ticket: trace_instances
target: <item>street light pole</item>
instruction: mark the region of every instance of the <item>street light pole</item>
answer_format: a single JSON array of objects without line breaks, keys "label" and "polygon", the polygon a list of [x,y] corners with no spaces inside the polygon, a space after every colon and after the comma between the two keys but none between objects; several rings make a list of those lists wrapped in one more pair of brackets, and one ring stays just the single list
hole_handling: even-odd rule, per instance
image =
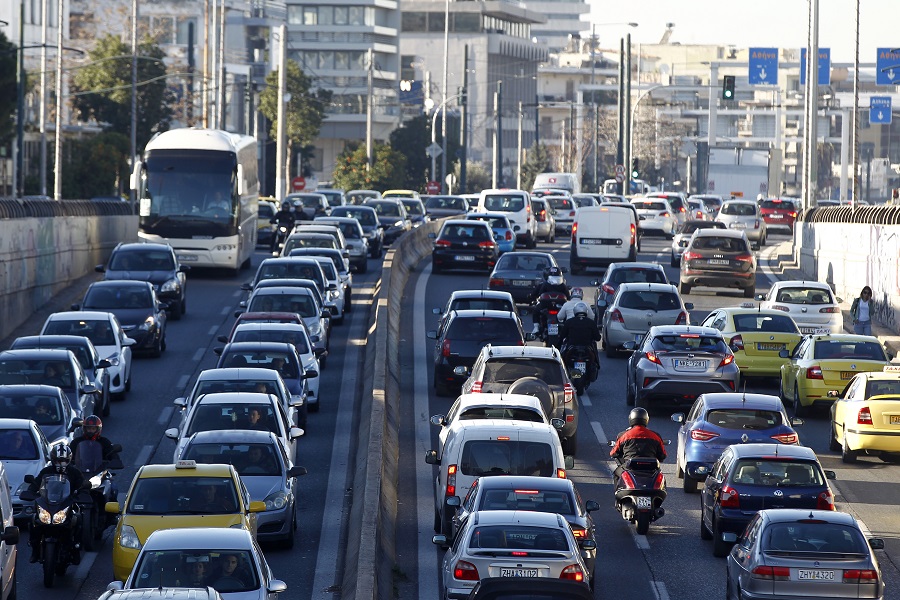
[{"label": "street light pole", "polygon": [[[444,53],[443,73],[442,82],[442,98],[446,100],[448,92],[448,70],[449,38],[450,0],[445,0]],[[447,182],[447,127],[446,108],[443,109],[442,116],[442,143],[441,166],[442,176],[441,187],[442,193],[448,193]]]},{"label": "street light pole", "polygon": [[24,97],[25,78],[24,59],[24,49],[25,45],[24,34],[24,0],[20,0],[20,18],[19,22],[20,48],[18,53],[17,84],[17,133],[13,191],[14,195],[24,195],[24,120],[25,116]]},{"label": "street light pole", "polygon": [[[432,115],[431,138],[432,146],[436,145],[436,122],[438,114],[442,113],[442,111],[446,111],[446,105],[450,102],[460,97],[463,94],[457,94],[450,97],[446,97],[438,107],[436,107]],[[436,181],[436,162],[437,156],[433,154],[431,156],[431,181]]]},{"label": "street light pole", "polygon": [[64,0],[58,0],[57,9],[57,57],[56,80],[56,102],[55,125],[54,178],[54,199],[58,201],[61,200],[62,193],[62,69],[63,35],[62,17],[64,8]]},{"label": "street light pole", "polygon": [[286,60],[287,34],[286,25],[282,24],[278,29],[280,46],[278,80],[278,98],[276,132],[276,184],[275,195],[279,205],[285,196],[285,148],[286,142],[285,137],[286,133],[285,112],[286,76]]},{"label": "street light pole", "polygon": [[48,22],[48,7],[50,0],[42,0],[42,12],[41,21],[42,23],[40,71],[40,95],[39,120],[40,142],[40,196],[47,196],[47,186],[46,182],[47,172],[46,120],[46,105],[47,101],[46,94],[47,48]]},{"label": "street light pole", "polygon": [[[131,118],[130,145],[131,167],[133,169],[137,159],[137,55],[138,51],[137,34],[138,4],[138,0],[132,0],[131,47],[132,54],[131,67]],[[130,199],[132,214],[134,211],[136,200],[136,190],[132,189],[130,192]]]}]

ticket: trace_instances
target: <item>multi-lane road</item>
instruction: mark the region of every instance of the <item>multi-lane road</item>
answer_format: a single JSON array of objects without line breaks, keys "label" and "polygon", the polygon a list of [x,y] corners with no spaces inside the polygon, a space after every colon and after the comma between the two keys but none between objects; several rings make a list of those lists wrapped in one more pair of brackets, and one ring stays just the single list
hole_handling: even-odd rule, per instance
[{"label": "multi-lane road", "polygon": [[[602,509],[594,514],[598,535],[598,581],[596,596],[638,600],[721,596],[724,583],[724,560],[712,558],[711,545],[699,539],[698,496],[682,492],[671,459],[663,466],[670,484],[666,517],[652,525],[647,537],[639,536],[613,511],[607,440],[626,426],[627,408],[624,393],[624,360],[603,359],[600,379],[582,396],[578,454],[572,475],[584,498],[597,499]],[[354,274],[353,310],[342,325],[334,328],[327,368],[322,372],[322,411],[310,416],[306,437],[300,440],[298,462],[310,471],[302,478],[298,517],[301,532],[294,550],[263,547],[274,574],[289,584],[285,598],[338,598],[341,564],[346,545],[357,533],[346,531],[346,518],[353,492],[350,468],[353,463],[367,315],[378,268],[365,275]],[[431,274],[427,259],[412,277],[407,290],[401,334],[401,438],[396,577],[397,596],[402,600],[439,598],[438,569],[440,553],[431,543],[433,516],[433,468],[423,462],[424,451],[435,446],[436,430],[428,422],[429,415],[446,412],[452,400],[433,396],[430,360],[433,342],[424,333],[436,325],[431,309],[443,305],[451,290],[486,286],[486,274]],[[123,493],[139,465],[170,460],[173,445],[162,432],[177,420],[171,400],[188,390],[199,371],[215,366],[215,336],[229,332],[237,304],[243,297],[238,286],[252,275],[252,270],[234,279],[211,273],[190,273],[189,312],[183,320],[169,324],[168,349],[160,359],[136,358],[134,386],[127,400],[113,404],[111,415],[104,420],[104,434],[123,445],[126,469],[118,475]],[[900,466],[865,457],[854,466],[843,466],[838,455],[827,450],[827,417],[814,414],[800,429],[801,441],[815,449],[826,468],[838,472],[834,484],[838,508],[857,515],[873,533],[886,538],[887,550],[878,554],[888,589],[900,588],[900,523],[895,509],[900,491]],[[27,536],[23,537],[22,556],[18,561],[20,597],[89,600],[97,598],[112,578],[109,531],[102,547],[48,591],[42,587],[39,566],[27,563]],[[742,302],[740,294],[697,289],[686,300],[695,304],[691,319],[696,322],[714,308]],[[644,238],[640,259],[669,264],[668,243],[661,238]],[[676,425],[668,419],[673,410],[652,411],[650,424],[666,438],[675,438]],[[569,284],[584,286],[586,299],[594,297],[588,282],[602,273],[594,271],[579,277],[568,276]],[[562,265],[568,263],[566,242],[538,246],[555,254]],[[751,382],[747,391],[776,393],[773,382]],[[762,292],[772,280],[761,260],[763,275],[757,279]],[[22,334],[38,332],[39,320],[23,328]],[[770,244],[787,239],[772,235]],[[676,270],[666,267],[670,277],[677,277]],[[254,268],[263,256],[260,252],[254,259]]]}]

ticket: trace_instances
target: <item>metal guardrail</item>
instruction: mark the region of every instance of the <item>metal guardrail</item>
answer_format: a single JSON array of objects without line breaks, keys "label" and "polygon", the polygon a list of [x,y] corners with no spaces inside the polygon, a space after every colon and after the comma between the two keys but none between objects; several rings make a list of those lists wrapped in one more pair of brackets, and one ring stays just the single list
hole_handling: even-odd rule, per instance
[{"label": "metal guardrail", "polygon": [[42,198],[36,199],[28,198],[22,199],[0,198],[0,219],[31,218],[61,217],[74,216],[94,216],[129,215],[133,214],[132,209],[129,203],[112,200],[67,200],[57,201]]},{"label": "metal guardrail", "polygon": [[850,223],[880,225],[895,225],[900,224],[900,206],[881,206],[858,206],[854,209],[849,206],[820,207],[808,209],[799,216],[798,220],[810,223]]}]

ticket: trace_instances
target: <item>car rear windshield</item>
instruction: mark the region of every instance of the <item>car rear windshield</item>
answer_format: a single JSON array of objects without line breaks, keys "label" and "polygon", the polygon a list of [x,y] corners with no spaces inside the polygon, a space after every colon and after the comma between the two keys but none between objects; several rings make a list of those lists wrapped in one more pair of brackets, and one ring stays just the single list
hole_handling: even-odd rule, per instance
[{"label": "car rear windshield", "polygon": [[727,203],[722,206],[720,213],[724,215],[741,216],[756,216],[756,208],[754,204],[744,203]]},{"label": "car rear windshield", "polygon": [[520,195],[499,195],[487,195],[484,199],[484,209],[488,211],[507,212],[519,212],[525,208],[525,198]]},{"label": "car rear windshield", "polygon": [[660,292],[645,290],[640,291],[628,291],[623,294],[617,303],[619,308],[639,310],[660,311],[675,310],[681,308],[681,303],[677,294],[672,292]]},{"label": "car rear windshield", "polygon": [[614,270],[609,282],[616,286],[622,283],[642,282],[653,283],[668,283],[664,274],[661,270],[656,269],[638,268],[624,268]]},{"label": "car rear windshield", "polygon": [[491,228],[496,229],[510,229],[508,221],[505,217],[492,217],[474,216],[470,216],[469,219],[478,221],[482,221],[488,223]]},{"label": "car rear windshield", "polygon": [[520,510],[553,513],[572,516],[576,514],[573,497],[569,492],[561,490],[542,490],[541,489],[493,489],[484,491],[477,510]]},{"label": "car rear windshield", "polygon": [[562,530],[549,528],[512,525],[483,526],[474,528],[468,547],[470,550],[485,548],[498,548],[527,551],[531,550],[570,551],[569,543]]},{"label": "car rear windshield", "polygon": [[523,377],[536,377],[551,386],[560,386],[564,384],[561,365],[554,360],[525,357],[509,358],[492,358],[486,362],[483,377],[483,383],[506,383],[511,384]]},{"label": "car rear windshield", "polygon": [[879,343],[872,341],[854,341],[821,339],[815,342],[814,353],[815,359],[855,359],[885,361],[887,360]]},{"label": "car rear windshield", "polygon": [[710,352],[723,354],[727,354],[727,347],[721,337],[711,336],[705,336],[690,334],[685,334],[681,335],[661,335],[657,336],[652,340],[651,345],[653,349],[659,352],[682,351]]},{"label": "car rear windshield", "polygon": [[760,208],[769,209],[794,210],[794,206],[792,202],[777,200],[765,200],[760,204]]},{"label": "car rear windshield", "polygon": [[548,267],[553,266],[548,258],[543,256],[529,255],[523,255],[516,252],[505,254],[501,256],[496,266],[496,270],[513,270],[542,271]]},{"label": "car rear windshield", "polygon": [[462,298],[452,302],[449,308],[450,311],[457,310],[468,310],[472,309],[481,310],[493,310],[510,311],[514,312],[515,308],[509,300],[486,298]]},{"label": "car rear windshield", "polygon": [[776,410],[749,409],[737,408],[722,408],[720,409],[712,409],[707,412],[705,419],[708,423],[725,429],[748,430],[756,430],[767,429],[782,425],[783,421],[781,412]]},{"label": "car rear windshield", "polygon": [[553,449],[550,444],[542,442],[522,442],[511,440],[472,440],[465,443],[463,450],[460,467],[462,474],[468,476],[520,475],[549,477],[554,475]]},{"label": "car rear windshield", "polygon": [[258,294],[253,297],[248,307],[248,312],[291,312],[299,314],[302,317],[310,317],[316,315],[316,309],[315,302],[310,295],[292,294],[282,294]]},{"label": "car rear windshield", "polygon": [[775,301],[780,303],[803,304],[834,304],[830,290],[816,287],[784,287],[779,289]]},{"label": "car rear windshield", "polygon": [[476,341],[484,343],[500,343],[504,341],[521,340],[522,336],[514,320],[506,318],[478,317],[471,318],[458,318],[453,321],[446,336],[446,339],[462,341]]},{"label": "car rear windshield", "polygon": [[562,197],[547,197],[546,199],[553,208],[556,209],[568,210],[573,208],[573,203],[570,199]]},{"label": "car rear windshield", "polygon": [[699,229],[725,229],[724,224],[716,221],[688,221],[681,226],[678,233],[686,234],[690,234]]},{"label": "car rear windshield", "polygon": [[[814,520],[806,521],[773,523],[766,530],[760,543],[764,552],[774,554],[800,552],[805,554],[814,553],[817,559],[826,561],[830,558],[839,558],[843,555],[868,555],[869,551],[865,540],[857,529],[844,525]],[[820,566],[828,568],[827,562]]]},{"label": "car rear windshield", "polygon": [[869,397],[881,395],[900,395],[900,380],[874,380],[870,379],[867,383],[866,390],[866,397]]},{"label": "car rear windshield", "polygon": [[489,240],[493,237],[491,233],[482,223],[474,223],[471,225],[446,225],[443,229],[439,237],[443,238],[466,239],[475,241],[484,240]]},{"label": "car rear windshield", "polygon": [[[269,431],[276,434],[280,433],[277,422],[277,418],[271,405],[243,403],[228,404],[220,403],[202,403],[194,408],[189,426],[183,436],[188,437],[198,432],[207,431],[242,429],[251,430]],[[261,414],[257,420],[253,420],[251,413]]]},{"label": "car rear windshield", "polygon": [[795,322],[789,316],[773,315],[758,314],[742,314],[733,316],[736,332],[760,332],[783,333],[789,333],[800,334]]},{"label": "car rear windshield", "polygon": [[699,236],[694,238],[691,243],[692,250],[710,250],[720,252],[730,252],[735,253],[748,252],[747,246],[743,238],[710,236]]},{"label": "car rear windshield", "polygon": [[732,483],[740,483],[782,487],[825,486],[824,475],[816,462],[774,458],[745,458],[738,461],[734,468],[731,479]]},{"label": "car rear windshield", "polygon": [[664,202],[660,202],[642,201],[632,202],[636,209],[641,210],[647,210],[660,211],[667,210],[667,206]]},{"label": "car rear windshield", "polygon": [[464,420],[480,420],[489,419],[516,420],[532,422],[546,422],[542,413],[529,408],[517,407],[489,406],[491,407],[472,407],[462,412],[458,418]]}]

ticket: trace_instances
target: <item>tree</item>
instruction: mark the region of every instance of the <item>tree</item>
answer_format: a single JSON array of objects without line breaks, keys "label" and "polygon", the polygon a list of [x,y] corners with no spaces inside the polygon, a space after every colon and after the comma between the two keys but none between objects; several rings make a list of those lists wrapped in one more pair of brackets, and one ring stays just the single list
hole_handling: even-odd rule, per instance
[{"label": "tree", "polygon": [[[89,53],[90,63],[77,71],[72,81],[73,96],[72,107],[82,120],[93,120],[104,125],[106,130],[126,133],[131,131],[131,47],[113,34],[100,39]],[[138,45],[137,76],[137,148],[142,148],[154,133],[168,130],[172,114],[172,96],[167,87],[166,75],[165,54],[156,42],[145,40]]]},{"label": "tree", "polygon": [[16,65],[17,53],[17,46],[8,40],[4,33],[0,30],[0,142],[6,141],[13,131],[17,99],[17,69]]},{"label": "tree", "polygon": [[[467,161],[466,180],[466,190],[461,190],[457,193],[477,193],[485,189],[491,188],[492,182],[492,176],[482,163]],[[458,183],[461,178],[459,162],[454,167],[454,173]]]},{"label": "tree", "polygon": [[356,189],[368,189],[381,190],[402,188],[405,182],[406,162],[406,157],[387,144],[374,144],[373,153],[374,160],[371,169],[366,168],[367,160],[365,144],[347,145],[338,158],[332,176],[334,187],[347,190]]},{"label": "tree", "polygon": [[407,121],[399,128],[390,133],[390,145],[406,157],[406,176],[401,188],[419,190],[429,178],[430,159],[425,154],[426,148],[430,143],[430,124],[427,115],[422,115]]},{"label": "tree", "polygon": [[531,189],[537,174],[550,171],[550,155],[545,145],[537,144],[527,152],[526,159],[522,166],[522,181],[523,189]]},{"label": "tree", "polygon": [[124,182],[128,181],[129,174],[128,159],[130,151],[130,138],[125,134],[113,131],[107,131],[89,138],[73,140],[64,145],[66,158],[63,168],[62,194],[64,198],[90,198],[96,196],[118,195]]}]

